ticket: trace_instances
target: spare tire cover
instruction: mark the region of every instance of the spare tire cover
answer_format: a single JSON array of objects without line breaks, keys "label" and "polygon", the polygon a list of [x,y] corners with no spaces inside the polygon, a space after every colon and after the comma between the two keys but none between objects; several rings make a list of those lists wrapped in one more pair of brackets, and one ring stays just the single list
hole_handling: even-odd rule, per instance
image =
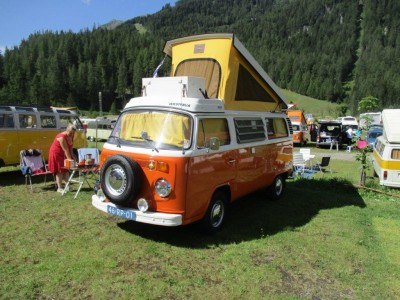
[{"label": "spare tire cover", "polygon": [[101,171],[101,185],[104,195],[113,203],[124,206],[128,206],[131,202],[138,194],[140,190],[142,179],[141,169],[137,162],[129,157],[122,155],[115,155],[108,158],[103,165]]}]

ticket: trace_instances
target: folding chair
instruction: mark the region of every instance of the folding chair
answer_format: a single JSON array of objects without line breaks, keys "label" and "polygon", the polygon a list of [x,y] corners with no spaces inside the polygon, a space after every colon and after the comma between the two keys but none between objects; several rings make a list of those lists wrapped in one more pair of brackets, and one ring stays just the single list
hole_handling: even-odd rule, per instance
[{"label": "folding chair", "polygon": [[46,185],[47,179],[47,174],[54,174],[49,171],[42,155],[42,151],[38,149],[30,149],[28,150],[20,150],[20,166],[22,174],[25,176],[25,184],[27,187],[28,178],[30,185],[31,191],[33,190],[32,181],[32,177],[43,175],[45,177],[44,181],[44,185]]},{"label": "folding chair", "polygon": [[311,178],[315,175],[315,171],[311,169],[306,167],[306,162],[304,159],[303,153],[297,152],[298,153],[293,153],[293,175],[296,176],[300,176],[303,178]]},{"label": "folding chair", "polygon": [[324,172],[327,170],[329,170],[330,173],[332,173],[332,171],[329,165],[330,161],[330,157],[328,156],[324,156],[323,158],[322,156],[321,162],[316,164],[313,168],[319,171]]}]

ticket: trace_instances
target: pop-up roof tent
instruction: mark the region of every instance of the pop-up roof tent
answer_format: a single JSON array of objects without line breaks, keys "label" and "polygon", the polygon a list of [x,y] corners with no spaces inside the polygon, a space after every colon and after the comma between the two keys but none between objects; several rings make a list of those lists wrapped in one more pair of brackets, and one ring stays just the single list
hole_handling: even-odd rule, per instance
[{"label": "pop-up roof tent", "polygon": [[204,34],[206,35],[191,36],[168,41],[164,48],[164,53],[172,58],[171,76],[192,76],[205,78],[206,93],[209,98],[218,98],[224,101],[225,109],[232,110],[259,111],[280,111],[288,108],[283,96],[273,81],[241,43],[233,34]]},{"label": "pop-up roof tent", "polygon": [[400,109],[384,109],[382,112],[383,132],[385,138],[391,143],[400,143]]}]

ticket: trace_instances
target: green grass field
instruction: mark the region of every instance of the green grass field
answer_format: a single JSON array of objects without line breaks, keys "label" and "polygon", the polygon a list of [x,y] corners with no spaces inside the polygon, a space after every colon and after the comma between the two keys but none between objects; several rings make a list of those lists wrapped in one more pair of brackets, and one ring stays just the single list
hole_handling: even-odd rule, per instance
[{"label": "green grass field", "polygon": [[340,106],[337,104],[322,100],[315,99],[310,97],[304,96],[288,90],[282,90],[283,93],[288,103],[292,102],[293,103],[297,104],[297,109],[303,110],[305,114],[311,114],[318,119],[329,118],[335,119],[341,115]]},{"label": "green grass field", "polygon": [[[312,179],[289,179],[284,197],[278,202],[268,201],[263,191],[249,195],[232,204],[227,221],[222,231],[210,236],[201,234],[195,226],[168,228],[136,223],[104,214],[91,206],[91,189],[85,186],[77,199],[73,199],[73,192],[63,196],[53,191],[51,184],[44,187],[42,181],[35,180],[34,193],[29,193],[24,185],[24,179],[19,171],[0,171],[0,299],[266,299],[400,299],[400,193],[393,189],[380,189],[395,196],[354,188],[359,178],[357,162],[347,153],[311,148],[317,159],[328,151],[332,155],[348,155],[331,161],[332,173],[319,174]],[[374,179],[368,178],[368,185],[374,187]]]}]

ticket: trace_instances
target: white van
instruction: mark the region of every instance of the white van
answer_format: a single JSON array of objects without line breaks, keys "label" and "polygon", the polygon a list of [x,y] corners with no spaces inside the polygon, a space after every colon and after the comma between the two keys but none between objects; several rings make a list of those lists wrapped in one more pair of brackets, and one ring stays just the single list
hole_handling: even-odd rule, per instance
[{"label": "white van", "polygon": [[20,160],[20,151],[27,149],[41,149],[46,160],[47,160],[50,147],[56,135],[67,128],[68,123],[74,124],[77,128],[74,138],[74,154],[77,158],[77,149],[87,147],[86,134],[78,115],[74,111],[44,107],[12,106],[0,106],[0,167],[19,164]]},{"label": "white van", "polygon": [[383,135],[378,137],[376,140],[372,156],[372,161],[374,172],[379,178],[379,183],[382,185],[394,187],[400,187],[400,109],[386,109],[382,111],[383,131]]},{"label": "white van", "polygon": [[117,120],[113,119],[104,118],[102,119],[98,119],[91,121],[87,122],[87,139],[91,141],[102,141],[107,140],[111,133],[113,128],[114,128],[116,121]]},{"label": "white van", "polygon": [[291,123],[284,111],[288,107],[274,83],[232,34],[212,34],[184,38],[167,42],[164,52],[172,56],[172,76],[163,78],[143,78],[142,83],[142,96],[131,99],[119,117],[112,133],[103,147],[100,160],[101,172],[100,180],[102,189],[92,197],[92,206],[105,213],[127,219],[155,225],[170,226],[184,225],[199,221],[208,232],[220,229],[226,217],[228,204],[255,190],[266,189],[270,199],[279,199],[284,191],[285,181],[292,171],[293,144]]}]

